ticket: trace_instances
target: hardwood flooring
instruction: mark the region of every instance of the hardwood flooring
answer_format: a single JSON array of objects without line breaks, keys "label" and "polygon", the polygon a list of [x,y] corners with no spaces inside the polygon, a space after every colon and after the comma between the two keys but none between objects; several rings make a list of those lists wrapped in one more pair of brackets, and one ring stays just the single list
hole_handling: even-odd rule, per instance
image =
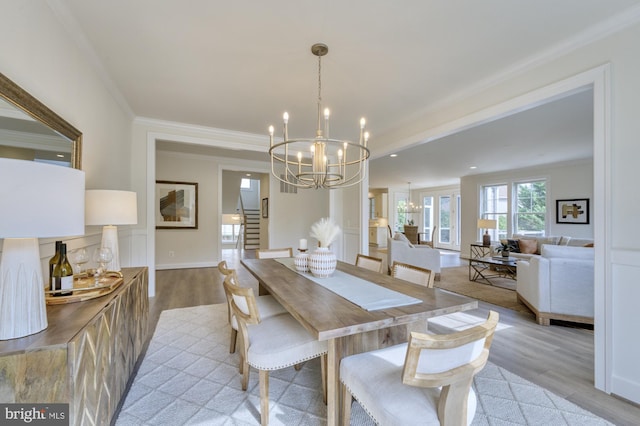
[{"label": "hardwood flooring", "polygon": [[[485,318],[490,308],[500,312],[500,323],[508,327],[496,333],[491,349],[490,360],[496,364],[561,396],[617,425],[640,425],[640,407],[594,389],[593,372],[593,332],[586,329],[555,325],[544,327],[535,323],[533,315],[518,313],[511,310],[480,302],[480,308],[469,313]],[[226,302],[219,274],[216,268],[156,271],[156,296],[150,300],[150,337],[162,310]],[[231,267],[236,267],[243,286],[251,286],[257,291],[257,282],[240,264],[240,256],[254,257],[254,251],[225,250],[223,256]],[[449,252],[446,256],[447,267],[459,264]]]}]

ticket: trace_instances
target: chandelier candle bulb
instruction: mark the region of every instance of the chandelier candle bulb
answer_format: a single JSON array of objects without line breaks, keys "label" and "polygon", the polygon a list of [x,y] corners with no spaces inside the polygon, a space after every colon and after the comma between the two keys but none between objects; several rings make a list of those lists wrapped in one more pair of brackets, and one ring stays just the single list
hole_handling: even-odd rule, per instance
[{"label": "chandelier candle bulb", "polygon": [[308,246],[307,245],[307,239],[300,239],[299,242],[299,250],[307,250]]}]

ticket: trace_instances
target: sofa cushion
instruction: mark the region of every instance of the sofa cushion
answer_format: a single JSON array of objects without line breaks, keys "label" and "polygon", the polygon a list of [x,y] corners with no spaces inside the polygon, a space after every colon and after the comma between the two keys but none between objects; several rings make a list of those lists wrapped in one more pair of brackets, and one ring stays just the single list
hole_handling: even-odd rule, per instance
[{"label": "sofa cushion", "polygon": [[537,240],[536,240],[522,239],[524,240],[519,240],[519,244],[520,252],[526,254],[536,254],[538,251],[538,244]]},{"label": "sofa cushion", "polygon": [[564,246],[550,245],[543,245],[541,252],[542,257],[551,258],[566,258],[577,259],[594,260],[594,249],[585,247]]}]

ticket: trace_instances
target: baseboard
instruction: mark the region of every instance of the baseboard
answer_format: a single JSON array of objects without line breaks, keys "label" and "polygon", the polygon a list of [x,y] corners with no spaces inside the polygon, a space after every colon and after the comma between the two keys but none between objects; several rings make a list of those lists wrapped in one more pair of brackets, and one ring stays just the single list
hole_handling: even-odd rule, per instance
[{"label": "baseboard", "polygon": [[201,262],[199,263],[187,263],[165,264],[156,264],[155,269],[158,270],[183,269],[204,268],[217,267],[217,263],[213,262]]}]

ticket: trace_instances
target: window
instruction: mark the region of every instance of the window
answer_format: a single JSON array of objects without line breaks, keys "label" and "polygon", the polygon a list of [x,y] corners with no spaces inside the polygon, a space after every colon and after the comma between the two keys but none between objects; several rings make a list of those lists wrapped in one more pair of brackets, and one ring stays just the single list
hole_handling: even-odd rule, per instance
[{"label": "window", "polygon": [[423,199],[423,207],[424,211],[423,218],[423,228],[422,232],[426,234],[428,240],[430,239],[432,230],[433,216],[433,212],[432,208],[433,204],[433,196],[424,196]]},{"label": "window", "polygon": [[451,196],[439,196],[439,204],[440,208],[439,213],[439,224],[440,226],[438,243],[451,243],[451,200]]},{"label": "window", "polygon": [[481,213],[480,218],[485,219],[497,220],[497,229],[487,230],[491,236],[491,240],[496,241],[507,238],[508,232],[508,225],[507,221],[508,215],[508,186],[505,184],[501,185],[484,186],[482,189],[481,208]]},{"label": "window", "polygon": [[239,237],[240,225],[238,224],[222,224],[221,235],[222,243],[236,243]]},{"label": "window", "polygon": [[246,178],[242,178],[241,180],[241,184],[240,186],[241,190],[250,190],[252,186],[251,183],[251,179]]},{"label": "window", "polygon": [[546,181],[541,180],[539,181],[517,183],[514,185],[515,199],[514,233],[541,236],[545,235],[546,201]]}]

